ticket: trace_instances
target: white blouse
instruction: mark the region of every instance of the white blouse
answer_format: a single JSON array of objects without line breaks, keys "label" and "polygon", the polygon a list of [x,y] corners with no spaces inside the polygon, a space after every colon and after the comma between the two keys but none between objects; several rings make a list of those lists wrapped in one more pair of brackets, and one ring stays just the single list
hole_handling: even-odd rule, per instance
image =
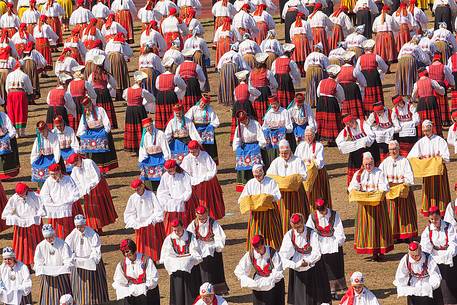
[{"label": "white blouse", "polygon": [[[212,241],[205,241],[197,239],[197,241],[200,247],[202,255],[202,259],[208,256],[214,256],[214,252],[218,252],[221,253],[225,246],[226,236],[220,224],[214,219],[212,227],[212,232],[214,236]],[[188,231],[195,235],[196,231],[196,221],[199,221],[198,227],[198,231],[201,236],[207,236],[209,229],[209,217],[206,222],[202,223],[198,220],[194,220],[188,225],[187,230]]]},{"label": "white blouse", "polygon": [[124,213],[124,222],[126,228],[132,228],[136,230],[154,224],[162,222],[164,218],[164,212],[160,203],[158,199],[155,194],[151,191],[145,189],[143,195],[140,195],[136,192],[129,197]]},{"label": "white blouse", "polygon": [[71,233],[66,237],[65,242],[70,248],[73,254],[75,267],[87,270],[96,271],[96,265],[100,262],[101,258],[101,241],[99,235],[91,227],[86,226],[82,234],[77,228],[73,229]]},{"label": "white blouse", "polygon": [[176,173],[173,175],[168,174],[166,171],[162,176],[157,191],[157,196],[162,207],[164,211],[171,212],[182,212],[186,211],[186,203],[190,198],[192,194],[192,188],[191,179],[189,175],[185,173]]},{"label": "white blouse", "polygon": [[55,237],[54,241],[52,244],[45,240],[41,241],[37,246],[35,250],[34,261],[34,265],[35,275],[38,276],[43,275],[56,276],[64,274],[70,274],[71,270],[74,266],[73,261],[74,259],[70,247],[66,244],[64,240]]},{"label": "white blouse", "polygon": [[100,171],[96,163],[90,159],[81,159],[81,167],[74,166],[72,170],[71,177],[73,179],[79,190],[79,194],[81,197],[88,194],[97,186],[100,181],[101,177]]},{"label": "white blouse", "polygon": [[198,156],[196,157],[190,153],[184,157],[182,163],[180,165],[185,172],[190,175],[192,185],[195,186],[206,181],[208,181],[215,177],[217,172],[216,164],[211,157],[206,151],[201,150]]},{"label": "white blouse", "polygon": [[305,165],[303,161],[299,157],[295,156],[291,153],[291,154],[288,160],[283,159],[285,158],[279,157],[275,158],[271,163],[266,173],[268,175],[280,176],[284,177],[296,174],[301,175],[303,180],[306,180],[307,176],[307,170]]},{"label": "white blouse", "polygon": [[[169,275],[171,275],[177,271],[182,271],[190,273],[192,268],[197,265],[202,261],[201,250],[197,241],[194,235],[187,231],[184,231],[183,235],[179,237],[173,232],[165,238],[162,246],[160,259]],[[180,247],[185,246],[189,238],[191,238],[189,246],[189,255],[180,255],[174,251],[173,246],[173,241]]]},{"label": "white blouse", "polygon": [[1,214],[1,218],[5,220],[7,225],[12,226],[25,227],[29,227],[33,225],[41,225],[41,217],[45,215],[45,211],[42,203],[38,194],[32,191],[28,191],[25,199],[15,193],[9,199]]}]

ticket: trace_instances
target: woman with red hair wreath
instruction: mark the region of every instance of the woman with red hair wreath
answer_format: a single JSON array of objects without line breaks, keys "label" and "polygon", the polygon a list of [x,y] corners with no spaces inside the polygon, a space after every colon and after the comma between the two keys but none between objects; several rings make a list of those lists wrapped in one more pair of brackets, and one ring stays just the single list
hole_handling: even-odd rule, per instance
[{"label": "woman with red hair wreath", "polygon": [[329,39],[329,49],[332,50],[337,48],[338,43],[345,40],[348,35],[353,32],[354,28],[351,20],[347,14],[348,10],[347,6],[341,5],[339,9],[332,13],[329,17],[334,24],[332,35]]},{"label": "woman with red hair wreath", "polygon": [[392,16],[388,14],[390,7],[385,4],[382,9],[382,13],[377,17],[375,19],[373,23],[373,31],[376,35],[376,42],[375,53],[381,57],[388,65],[397,61],[397,56],[400,49],[396,44],[394,37],[394,33],[396,33],[400,30],[398,24]]},{"label": "woman with red hair wreath", "polygon": [[51,51],[51,45],[55,46],[59,38],[59,37],[48,24],[46,24],[46,15],[41,15],[38,21],[38,24],[34,27],[33,31],[33,35],[35,39],[36,45],[36,50],[42,54],[46,60],[47,64],[43,72],[42,77],[47,77],[46,71],[50,71],[53,67],[53,63]]},{"label": "woman with red hair wreath", "polygon": [[307,57],[311,52],[312,47],[313,43],[313,37],[309,22],[304,19],[305,14],[298,12],[295,20],[292,24],[290,28],[290,34],[292,42],[295,46],[292,56],[292,58],[295,62],[300,70],[302,76],[305,76],[304,65],[305,61]]},{"label": "woman with red hair wreath", "polygon": [[308,17],[308,21],[310,25],[313,37],[313,44],[315,45],[322,42],[323,48],[323,54],[328,55],[330,50],[329,47],[329,40],[326,33],[331,33],[333,29],[333,24],[329,17],[322,12],[322,3],[318,2],[314,5],[314,10]]},{"label": "woman with red hair wreath", "polygon": [[157,190],[157,197],[161,204],[164,211],[164,225],[168,235],[172,232],[172,219],[179,219],[185,227],[191,222],[195,214],[195,209],[198,205],[198,198],[193,194],[191,178],[176,162],[177,161],[171,159],[166,161],[164,165],[166,172],[162,175],[159,186]]},{"label": "woman with red hair wreath", "polygon": [[405,2],[401,2],[399,7],[397,11],[392,15],[399,26],[399,31],[396,37],[396,44],[397,52],[401,52],[400,51],[403,45],[411,40],[411,36],[410,31],[414,30],[416,22],[412,13],[407,9],[407,5]]},{"label": "woman with red hair wreath", "polygon": [[115,20],[126,29],[127,33],[126,39],[127,43],[134,43],[134,33],[133,18],[132,16],[137,14],[137,10],[136,6],[132,0],[114,0],[111,5],[111,9],[115,14]]}]

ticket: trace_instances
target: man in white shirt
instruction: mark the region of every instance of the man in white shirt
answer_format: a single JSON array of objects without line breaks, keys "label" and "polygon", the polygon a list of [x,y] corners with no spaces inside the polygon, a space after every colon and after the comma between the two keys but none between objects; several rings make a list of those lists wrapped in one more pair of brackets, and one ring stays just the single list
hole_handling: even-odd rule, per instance
[{"label": "man in white shirt", "polygon": [[31,296],[32,283],[28,267],[24,264],[16,259],[16,255],[14,251],[11,247],[4,247],[2,253],[3,262],[0,266],[0,300],[6,305],[28,304],[32,304],[32,294]]}]

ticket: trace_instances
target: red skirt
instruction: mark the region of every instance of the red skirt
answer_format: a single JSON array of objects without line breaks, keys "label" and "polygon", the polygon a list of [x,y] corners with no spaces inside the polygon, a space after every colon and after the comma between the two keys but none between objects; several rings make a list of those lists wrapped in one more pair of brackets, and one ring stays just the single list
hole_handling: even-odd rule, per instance
[{"label": "red skirt", "polygon": [[79,200],[75,202],[74,201],[72,208],[72,216],[61,218],[48,218],[48,223],[52,225],[56,233],[57,237],[64,240],[71,232],[75,227],[74,222],[74,217],[79,214],[84,215],[83,210]]},{"label": "red skirt", "polygon": [[365,115],[369,115],[373,110],[373,104],[374,104],[380,101],[383,102],[383,92],[382,85],[378,85],[380,86],[365,87],[364,95],[363,110]]},{"label": "red skirt", "polygon": [[9,117],[12,123],[15,128],[26,128],[28,115],[28,99],[26,93],[22,89],[17,91],[10,91],[7,96],[6,106],[6,110]]},{"label": "red skirt", "polygon": [[325,140],[327,141],[334,142],[339,133],[343,129],[343,125],[341,116],[341,112],[339,108],[338,102],[335,97],[321,96],[318,99],[316,107],[316,120],[318,128],[317,132],[321,140]]},{"label": "red skirt", "polygon": [[144,106],[127,106],[126,111],[124,133],[124,150],[131,152],[138,152],[139,150],[141,140],[142,136],[142,127],[141,123],[142,119],[146,118],[147,114]]},{"label": "red skirt", "polygon": [[411,40],[411,34],[410,36],[409,26],[406,24],[400,24],[400,30],[396,38],[396,44],[397,52],[400,52],[401,48],[403,45]]},{"label": "red skirt", "polygon": [[452,90],[451,93],[451,108],[450,108],[451,110],[456,109],[457,109],[457,90]]},{"label": "red skirt", "polygon": [[315,45],[321,42],[323,46],[323,53],[328,56],[329,52],[329,48],[328,41],[325,30],[323,27],[313,27],[315,28],[311,28],[313,37],[313,45]]},{"label": "red skirt", "polygon": [[186,228],[195,217],[195,210],[199,203],[198,198],[193,194],[192,194],[190,199],[186,202],[186,208],[184,212],[165,212],[164,215],[164,219],[163,223],[165,228],[166,234],[167,235],[169,235],[172,231],[171,224],[170,224],[172,220],[176,218],[181,220],[183,224],[183,227]]},{"label": "red skirt", "polygon": [[257,35],[255,39],[256,43],[260,46],[264,39],[266,38],[268,30],[268,26],[267,26],[266,22],[261,21],[256,23],[258,31]]},{"label": "red skirt", "polygon": [[26,31],[31,35],[33,35],[33,32],[36,25],[36,23],[28,23],[26,27]]},{"label": "red skirt", "polygon": [[223,197],[222,189],[216,176],[208,181],[205,181],[193,187],[193,193],[197,196],[199,203],[207,208],[209,212],[209,216],[216,220],[221,219],[225,216],[225,205]]},{"label": "red skirt", "polygon": [[344,34],[341,26],[337,24],[335,24],[332,35],[329,39],[329,46],[330,50],[337,48],[337,46],[338,42],[346,40],[344,38]]},{"label": "red skirt", "polygon": [[342,86],[345,93],[345,99],[342,104],[342,109],[341,114],[345,113],[350,114],[354,117],[360,119],[362,122],[365,118],[363,110],[363,104],[361,95],[360,88],[357,83],[351,82],[340,82],[341,87]]},{"label": "red skirt", "polygon": [[[439,108],[440,112],[442,126],[450,126],[452,123],[450,115],[449,103],[447,95],[448,94],[442,95],[435,94]],[[445,85],[440,83],[441,87]]]},{"label": "red skirt", "polygon": [[85,214],[87,221],[87,225],[95,230],[100,231],[103,227],[115,222],[118,216],[115,209],[110,192],[106,179],[102,177],[99,182],[95,188],[91,190],[89,194],[84,196],[84,206]]},{"label": "red skirt", "polygon": [[125,28],[127,32],[127,36],[126,39],[128,43],[133,43],[134,41],[133,21],[132,16],[129,10],[120,10],[122,11],[118,11],[115,15],[115,21],[119,23]]},{"label": "red skirt", "polygon": [[29,266],[34,263],[34,251],[36,247],[43,239],[41,229],[41,225],[33,225],[29,227],[24,227],[14,226],[13,240],[13,244],[12,246],[16,254],[16,258],[20,261]]},{"label": "red skirt", "polygon": [[225,38],[220,38],[216,44],[216,57],[215,66],[216,64],[216,67],[219,62],[219,60],[222,56],[223,55],[230,50],[230,45],[231,41],[230,37],[223,37]]},{"label": "red skirt", "polygon": [[[4,190],[3,186],[0,181],[0,217],[8,201],[8,199]],[[6,221],[2,219],[0,219],[0,232],[1,232],[7,229],[9,227],[6,225]]]},{"label": "red skirt", "polygon": [[163,242],[166,236],[164,224],[161,222],[156,224],[150,224],[149,226],[145,227],[135,230],[136,238],[135,242],[136,242],[138,252],[150,257],[154,262],[158,262],[160,258],[160,254]]},{"label": "red skirt", "polygon": [[61,22],[59,17],[47,17],[47,21],[46,22],[53,30],[57,35],[58,37],[57,44],[58,46],[62,45],[63,42],[62,37],[62,29]]},{"label": "red skirt", "polygon": [[381,57],[386,63],[391,63],[397,60],[397,50],[395,46],[395,41],[392,32],[381,32],[377,33],[376,38],[375,53]]},{"label": "red skirt", "polygon": [[36,50],[41,53],[46,60],[47,62],[46,66],[46,70],[52,70],[53,68],[53,63],[51,51],[49,42],[47,38],[36,38]]},{"label": "red skirt", "polygon": [[305,75],[304,67],[304,63],[306,59],[306,58],[311,52],[311,45],[306,35],[304,34],[297,34],[292,37],[292,43],[296,46],[292,55],[292,59],[296,62],[300,70],[302,77]]}]

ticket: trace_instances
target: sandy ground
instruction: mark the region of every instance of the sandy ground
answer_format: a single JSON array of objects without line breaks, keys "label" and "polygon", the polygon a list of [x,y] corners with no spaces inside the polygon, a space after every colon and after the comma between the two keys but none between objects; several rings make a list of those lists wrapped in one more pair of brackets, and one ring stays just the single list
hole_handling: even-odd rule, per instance
[{"label": "sandy ground", "polygon": [[[330,181],[334,206],[342,217],[347,239],[344,247],[346,275],[348,279],[353,271],[362,271],[366,276],[367,286],[373,291],[383,304],[390,305],[400,302],[405,303],[405,299],[397,300],[396,291],[392,283],[398,262],[407,250],[406,244],[397,244],[394,250],[386,256],[386,261],[382,263],[371,262],[365,255],[356,255],[353,249],[355,205],[349,203],[346,191],[346,169],[347,157],[342,155],[336,148],[325,148],[325,155]],[[232,272],[245,250],[245,236],[248,216],[240,214],[237,202],[239,194],[235,192],[234,154],[229,144],[230,120],[231,110],[217,103],[217,95],[219,76],[213,68],[209,68],[209,75],[214,106],[222,124],[217,130],[217,140],[219,144],[220,164],[218,170],[218,177],[223,189],[226,208],[226,217],[220,221],[228,237],[224,254],[225,272],[230,291],[227,301],[234,304],[251,304],[251,295],[249,290],[240,288],[239,283]],[[120,167],[108,174],[108,181],[119,218],[116,223],[105,228],[102,238],[103,259],[106,264],[110,299],[115,300],[115,293],[111,286],[114,269],[121,256],[117,246],[121,240],[128,237],[134,238],[133,231],[124,229],[123,214],[127,200],[132,192],[129,186],[130,181],[138,176],[137,159],[128,153],[123,152],[123,134],[122,129],[126,104],[122,102],[114,102],[121,129],[115,130],[114,135]],[[31,106],[26,138],[18,139],[22,166],[20,175],[12,181],[2,183],[9,197],[13,194],[15,182],[26,181],[35,188],[37,186],[30,182],[30,152],[35,135],[35,125],[38,120],[45,119],[47,107],[45,99],[41,98],[36,106]],[[159,284],[163,304],[168,304],[169,296],[169,277],[161,266],[158,271],[160,275]],[[384,81],[385,97],[386,104],[391,106],[391,97],[394,93],[395,75],[389,73]],[[135,56],[128,65],[131,78],[137,66],[140,29],[138,24],[136,30],[136,42],[133,46]],[[12,244],[12,228],[0,234],[0,248]],[[46,97],[48,90],[56,84],[55,78],[42,79],[42,96]],[[39,299],[40,290],[39,279],[33,276],[33,298],[36,303]],[[448,167],[451,186],[456,180],[457,164],[453,163]],[[205,22],[205,39],[210,43],[213,37],[212,27],[209,22]],[[419,211],[421,191],[420,181],[415,181],[420,184],[413,187]],[[419,215],[419,226],[421,232],[425,226],[425,219]],[[279,40],[284,38],[283,26],[278,24]],[[304,90],[302,83],[298,91]],[[394,64],[392,71],[396,69]]]}]

